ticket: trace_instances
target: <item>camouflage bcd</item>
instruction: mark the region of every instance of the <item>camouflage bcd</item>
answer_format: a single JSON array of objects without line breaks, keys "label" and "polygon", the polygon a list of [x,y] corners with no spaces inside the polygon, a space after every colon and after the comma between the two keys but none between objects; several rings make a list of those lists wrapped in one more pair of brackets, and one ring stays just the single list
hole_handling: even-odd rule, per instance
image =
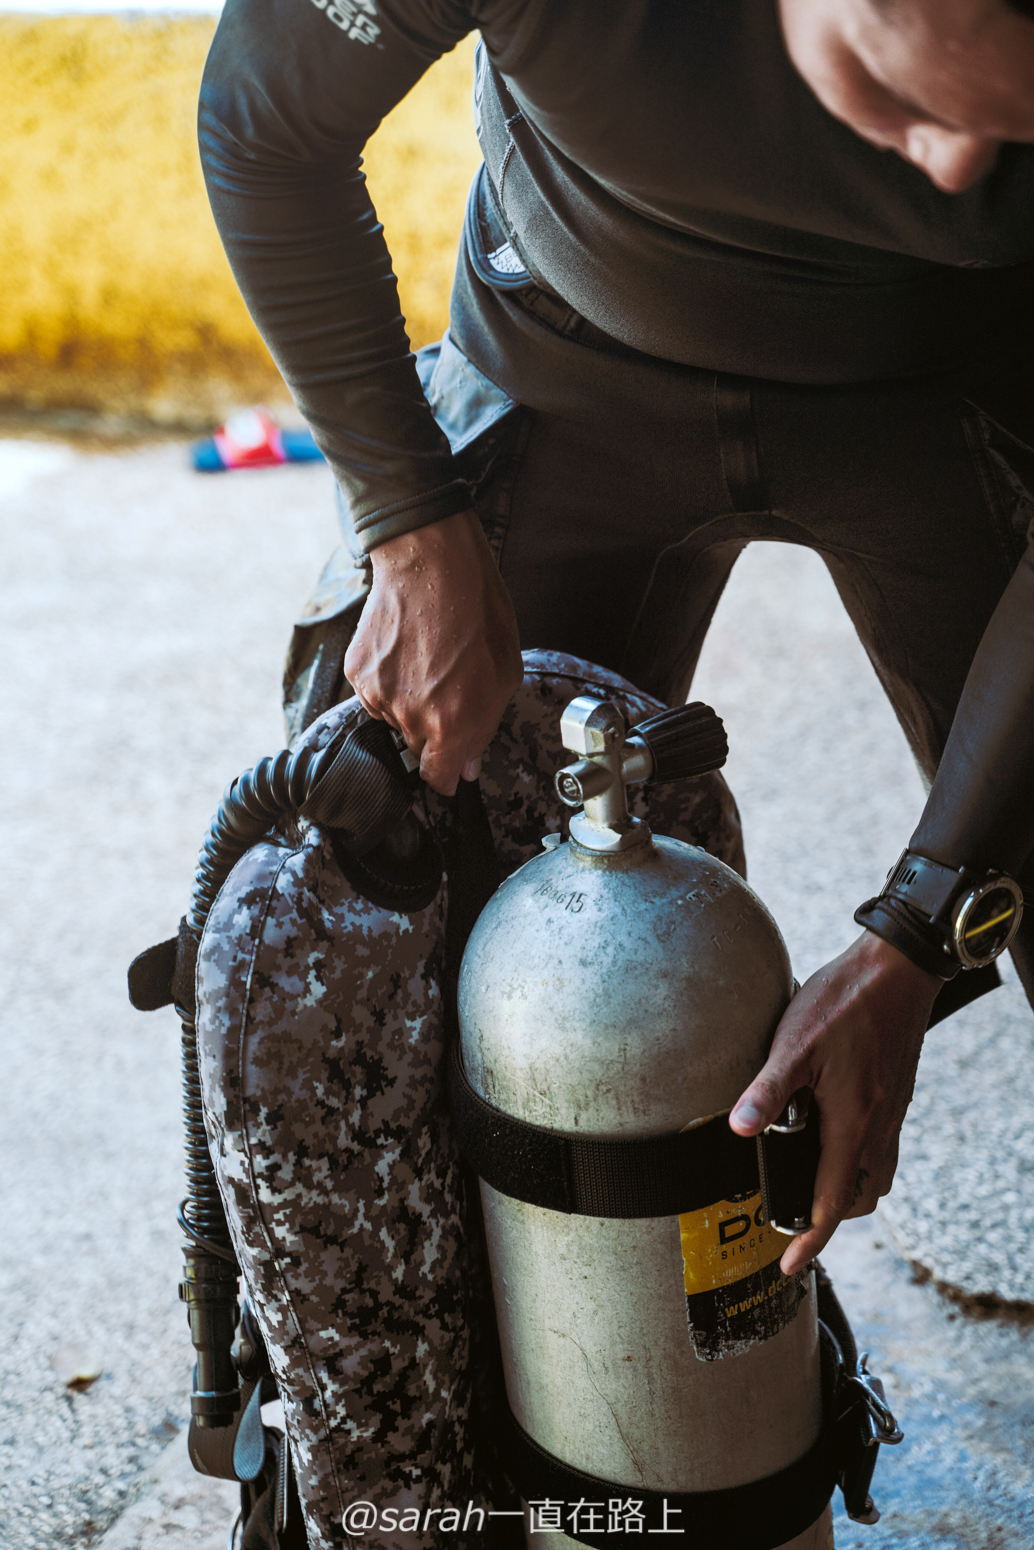
[{"label": "camouflage bcd", "polygon": [[[376,906],[347,880],[327,834],[311,826],[292,843],[260,842],[239,861],[209,915],[198,961],[198,1044],[211,1149],[239,1261],[280,1389],[311,1550],[363,1543],[378,1550],[438,1542],[456,1547],[482,1530],[478,1511],[516,1505],[491,1452],[484,1411],[491,1318],[477,1239],[476,1207],[452,1142],[440,1075],[445,1036],[447,874],[432,901],[407,911]],[[525,677],[483,762],[480,786],[500,868],[507,875],[538,852],[543,834],[563,828],[552,777],[566,758],[559,738],[559,714],[574,696],[595,691],[617,701],[632,724],[663,708],[622,679],[567,656],[527,652]],[[736,806],[720,774],[630,793],[633,809],[658,831],[702,846],[742,872],[743,854]],[[362,712],[351,699],[316,720],[301,741],[319,746]],[[448,846],[453,805],[424,788],[419,816]],[[346,1509],[359,1500],[374,1504],[382,1525],[356,1539],[342,1526]]]}]

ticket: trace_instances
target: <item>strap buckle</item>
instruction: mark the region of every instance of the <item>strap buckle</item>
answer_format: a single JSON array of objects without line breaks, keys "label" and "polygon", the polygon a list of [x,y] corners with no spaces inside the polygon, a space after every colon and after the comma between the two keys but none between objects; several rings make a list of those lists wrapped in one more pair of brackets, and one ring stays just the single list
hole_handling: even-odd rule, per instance
[{"label": "strap buckle", "polygon": [[887,1403],[881,1379],[870,1372],[867,1365],[868,1353],[862,1355],[855,1366],[849,1365],[832,1330],[824,1323],[822,1329],[834,1352],[837,1370],[832,1401],[832,1434],[838,1481],[848,1517],[857,1522],[870,1525],[879,1521],[880,1515],[869,1492],[881,1443],[892,1445],[902,1442],[904,1435]]},{"label": "strap buckle", "polygon": [[793,1093],[783,1113],[756,1138],[761,1193],[765,1220],[778,1231],[790,1236],[798,1236],[811,1228],[811,1210],[820,1151],[820,1115],[809,1088],[802,1088]]},{"label": "strap buckle", "polygon": [[860,1417],[869,1430],[866,1447],[882,1444],[895,1445],[902,1441],[904,1435],[886,1401],[882,1380],[867,1369],[868,1353],[862,1353],[856,1373],[844,1376],[844,1390],[851,1398],[851,1404],[864,1406],[864,1413]]}]

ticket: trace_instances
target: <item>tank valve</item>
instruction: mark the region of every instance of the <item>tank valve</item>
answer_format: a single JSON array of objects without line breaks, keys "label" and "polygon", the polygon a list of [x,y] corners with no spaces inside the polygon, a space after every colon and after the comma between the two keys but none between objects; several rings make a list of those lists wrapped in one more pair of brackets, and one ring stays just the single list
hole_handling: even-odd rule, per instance
[{"label": "tank valve", "polygon": [[626,851],[649,838],[649,826],[628,812],[626,785],[690,778],[722,767],[729,748],[722,721],[711,708],[697,702],[658,713],[628,732],[622,711],[613,702],[581,696],[570,703],[561,718],[561,734],[564,747],[581,758],[556,773],[556,791],[568,807],[584,809],[570,819],[571,838],[587,849],[611,853]]}]

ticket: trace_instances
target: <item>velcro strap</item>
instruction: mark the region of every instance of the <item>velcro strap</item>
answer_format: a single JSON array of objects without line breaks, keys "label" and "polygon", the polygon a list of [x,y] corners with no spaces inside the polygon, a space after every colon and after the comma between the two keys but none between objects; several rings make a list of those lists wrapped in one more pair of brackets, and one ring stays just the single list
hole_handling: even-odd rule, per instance
[{"label": "velcro strap", "polygon": [[177,953],[177,938],[172,938],[148,949],[134,958],[128,969],[128,989],[130,1002],[137,1010],[144,1011],[156,1010],[170,1004],[173,998],[172,983],[175,972]]},{"label": "velcro strap", "polygon": [[184,917],[180,922],[178,935],[145,951],[134,959],[128,970],[128,986],[130,1003],[139,1011],[157,1010],[173,1002],[193,1012],[195,1001],[194,977],[199,941]]},{"label": "velcro strap", "polygon": [[[836,1483],[828,1436],[825,1431],[808,1453],[773,1475],[723,1490],[696,1492],[663,1492],[604,1479],[574,1469],[535,1443],[507,1408],[502,1424],[507,1472],[521,1496],[539,1513],[560,1507],[563,1532],[584,1544],[627,1549],[630,1521],[633,1532],[677,1534],[688,1550],[721,1545],[721,1550],[775,1550],[807,1529],[824,1511]],[[638,1529],[633,1524],[638,1515],[644,1520]]]},{"label": "velcro strap", "polygon": [[457,1043],[454,1039],[448,1067],[449,1098],[460,1152],[486,1183],[503,1194],[546,1209],[601,1218],[630,1219],[672,1216],[705,1208],[715,1202],[758,1192],[760,1186],[756,1140],[735,1135],[722,1115],[689,1130],[642,1138],[597,1139],[567,1135],[514,1118],[489,1104],[469,1085]]}]

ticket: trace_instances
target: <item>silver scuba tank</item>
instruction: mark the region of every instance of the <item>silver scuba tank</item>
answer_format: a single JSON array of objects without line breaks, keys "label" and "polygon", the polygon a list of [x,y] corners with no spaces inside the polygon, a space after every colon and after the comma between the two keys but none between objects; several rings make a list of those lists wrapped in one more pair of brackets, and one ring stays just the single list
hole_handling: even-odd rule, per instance
[{"label": "silver scuba tank", "polygon": [[[765,1526],[735,1525],[737,1500],[764,1519],[767,1481],[791,1479],[793,1465],[821,1447],[822,1397],[813,1271],[783,1277],[777,1263],[789,1239],[765,1218],[758,1185],[717,1184],[689,1210],[605,1214],[599,1206],[549,1208],[483,1181],[482,1196],[509,1405],[522,1449],[546,1460],[544,1491],[525,1490],[531,1528],[553,1529],[551,1544],[604,1543],[643,1529],[680,1535],[682,1545],[825,1547],[832,1544],[827,1492],[777,1540]],[[731,1135],[723,1117],[764,1063],[774,1030],[793,992],[788,956],[777,926],[757,896],[731,869],[694,846],[656,835],[628,812],[625,784],[713,769],[716,716],[699,706],[658,718],[630,735],[615,704],[583,697],[570,704],[561,721],[563,744],[578,760],[557,775],[557,792],[575,813],[568,843],[547,835],[547,849],[502,883],[468,939],[459,981],[461,1048],[466,1081],[493,1112],[525,1123],[517,1138],[551,1131],[573,1149],[704,1128],[723,1146]],[[644,1520],[644,1498],[660,1515]]]}]

